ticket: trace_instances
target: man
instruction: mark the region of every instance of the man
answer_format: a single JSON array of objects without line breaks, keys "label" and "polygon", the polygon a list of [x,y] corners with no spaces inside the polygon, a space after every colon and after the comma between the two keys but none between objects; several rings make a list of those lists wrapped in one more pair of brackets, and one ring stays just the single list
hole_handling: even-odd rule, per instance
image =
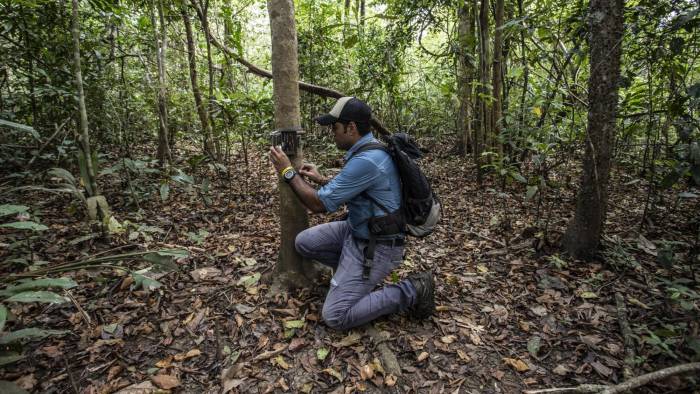
[{"label": "man", "polygon": [[390,155],[381,149],[359,150],[366,144],[378,142],[370,131],[371,108],[359,99],[352,97],[341,97],[328,114],[315,118],[316,122],[331,129],[338,148],[346,151],[344,167],[336,177],[326,180],[312,164],[304,164],[298,172],[321,187],[317,191],[296,173],[284,152],[278,147],[270,147],[270,158],[278,173],[290,185],[301,202],[314,213],[334,212],[343,204],[348,204],[348,220],[327,223],[310,228],[298,234],[295,243],[297,251],[306,258],[316,260],[332,268],[334,273],[322,312],[323,319],[330,328],[345,330],[364,324],[386,314],[408,311],[415,318],[426,318],[434,312],[434,281],[430,271],[412,275],[409,279],[372,291],[402,261],[405,236],[403,226],[388,226],[391,230],[377,233],[377,225],[372,226],[375,237],[374,255],[368,252],[371,238],[368,222],[379,223],[400,219],[401,187],[399,175]]}]

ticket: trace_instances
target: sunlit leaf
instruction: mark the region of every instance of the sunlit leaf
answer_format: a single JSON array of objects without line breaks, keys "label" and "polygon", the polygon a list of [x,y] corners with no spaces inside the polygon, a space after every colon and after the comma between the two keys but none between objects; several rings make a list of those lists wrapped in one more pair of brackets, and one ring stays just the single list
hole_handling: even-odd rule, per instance
[{"label": "sunlit leaf", "polygon": [[0,205],[0,217],[8,215],[17,214],[15,213],[25,212],[29,209],[28,207],[23,205],[19,205],[3,204],[4,205]]},{"label": "sunlit leaf", "polygon": [[42,288],[53,288],[51,287],[69,289],[77,286],[76,282],[70,278],[63,277],[61,278],[53,278],[27,279],[21,280],[19,284],[12,286],[10,286],[0,292],[0,296],[15,294],[24,291]]},{"label": "sunlit leaf", "polygon": [[25,221],[21,222],[16,222],[0,224],[0,227],[7,228],[11,228],[15,229],[24,230],[43,231],[48,230],[47,226],[31,221]]},{"label": "sunlit leaf", "polygon": [[7,333],[6,335],[0,336],[0,344],[6,344],[22,340],[33,340],[42,339],[49,336],[58,336],[66,334],[70,332],[66,330],[47,330],[36,328],[27,328]]},{"label": "sunlit leaf", "polygon": [[25,303],[36,302],[53,304],[64,303],[70,301],[65,297],[61,296],[53,292],[47,291],[26,291],[14,295],[5,300],[7,302],[18,302]]}]

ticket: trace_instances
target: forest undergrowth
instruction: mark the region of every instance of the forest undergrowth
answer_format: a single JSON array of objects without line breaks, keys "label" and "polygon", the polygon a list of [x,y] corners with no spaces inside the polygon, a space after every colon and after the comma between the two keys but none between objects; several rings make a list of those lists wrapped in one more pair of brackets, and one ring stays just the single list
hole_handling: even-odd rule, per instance
[{"label": "forest undergrowth", "polygon": [[[626,307],[635,359],[628,360],[635,376],[698,358],[700,349],[698,265],[692,265],[700,208],[696,190],[667,192],[645,214],[646,182],[621,167],[613,169],[603,253],[591,262],[575,261],[559,253],[558,242],[573,212],[577,177],[550,175],[553,186],[527,199],[525,184],[505,183],[492,175],[478,188],[473,166],[453,156],[437,154],[439,146],[423,162],[443,203],[443,220],[434,235],[408,243],[404,264],[387,281],[397,280],[415,270],[434,269],[437,286],[437,313],[428,321],[413,321],[404,316],[391,316],[375,322],[381,341],[362,328],[343,333],[327,329],[320,319],[324,282],[316,288],[274,294],[268,281],[273,272],[279,239],[277,182],[263,149],[251,151],[247,172],[241,163],[227,167],[199,165],[196,171],[173,174],[164,189],[161,177],[149,160],[129,178],[120,170],[100,176],[100,185],[117,221],[109,238],[102,237],[94,226],[88,225],[71,195],[11,189],[22,184],[5,172],[0,203],[25,203],[49,230],[31,243],[32,267],[44,267],[100,255],[167,248],[185,249],[189,255],[178,260],[176,271],[131,273],[152,264],[136,257],[122,261],[124,268],[80,269],[63,273],[79,285],[62,293],[72,301],[58,304],[13,303],[6,331],[37,326],[69,332],[9,347],[25,357],[0,369],[0,380],[13,381],[29,392],[124,393],[151,392],[157,389],[179,392],[414,392],[511,393],[529,389],[575,386],[586,383],[613,384],[623,381],[628,347],[620,328],[616,294],[620,294]],[[0,256],[4,278],[28,268],[8,262],[17,251],[8,247],[18,234],[11,229],[0,229]],[[698,377],[675,377],[647,386],[643,392],[692,392]],[[378,349],[380,343],[389,347],[401,365],[401,376],[389,373]],[[311,215],[311,224],[322,223],[339,215]],[[561,173],[578,174],[574,161]],[[31,181],[50,183],[49,176]]]}]

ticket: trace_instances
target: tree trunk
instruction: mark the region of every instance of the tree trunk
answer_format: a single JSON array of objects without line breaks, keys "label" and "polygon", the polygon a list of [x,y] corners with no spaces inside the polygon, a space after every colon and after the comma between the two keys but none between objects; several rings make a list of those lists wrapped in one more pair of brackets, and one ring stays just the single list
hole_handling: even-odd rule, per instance
[{"label": "tree trunk", "polygon": [[475,131],[474,146],[475,144],[475,159],[477,167],[477,183],[481,186],[483,175],[483,171],[482,167],[483,161],[482,154],[486,144],[486,137],[490,132],[490,106],[488,100],[483,98],[491,94],[487,88],[489,77],[489,59],[488,46],[489,42],[488,23],[488,4],[489,0],[481,0],[479,15],[479,59],[480,63],[479,72],[479,79],[480,85],[478,90],[480,94],[477,100],[477,106],[479,113],[479,126]]},{"label": "tree trunk", "polygon": [[203,4],[199,8],[203,13],[203,17],[201,18],[201,24],[206,24],[203,28],[206,40],[208,80],[208,99],[207,114],[209,118],[209,125],[215,148],[217,158],[221,158],[221,148],[219,140],[217,137],[215,120],[213,115],[215,102],[214,91],[214,80],[213,76],[214,72],[214,67],[211,54],[211,43],[209,39],[210,30],[208,23],[208,13],[209,1],[205,0]]},{"label": "tree trunk", "polygon": [[503,33],[502,28],[504,16],[504,0],[495,0],[496,9],[495,16],[494,49],[492,73],[492,89],[493,103],[491,123],[493,127],[492,134],[492,147],[502,154],[503,148],[499,140],[500,135],[502,128],[502,123],[501,119],[502,113],[502,108],[503,60]]},{"label": "tree trunk", "polygon": [[459,48],[458,55],[458,91],[460,102],[460,109],[458,121],[459,131],[461,138],[461,150],[464,156],[468,154],[473,145],[472,137],[472,88],[471,84],[473,76],[474,68],[475,42],[473,16],[472,11],[473,7],[469,0],[465,0],[458,8],[458,42]]},{"label": "tree trunk", "polygon": [[213,143],[213,136],[209,125],[206,107],[202,99],[200,90],[198,86],[196,65],[196,55],[190,18],[184,5],[181,9],[181,13],[185,27],[186,33],[187,52],[189,65],[190,77],[195,103],[201,124],[204,142],[204,152],[211,158],[216,159],[215,151]]},{"label": "tree trunk", "polygon": [[155,16],[151,16],[156,47],[156,54],[158,74],[158,85],[157,95],[159,124],[157,157],[161,166],[172,162],[169,139],[166,74],[165,70],[167,43],[167,35],[163,12],[162,0],[157,0],[157,10],[160,26],[160,37],[155,20]]},{"label": "tree trunk", "polygon": [[78,0],[72,0],[72,33],[74,48],[74,68],[76,88],[78,96],[80,133],[81,146],[84,157],[87,176],[86,183],[86,187],[88,194],[92,197],[99,195],[99,193],[96,182],[95,170],[93,167],[92,154],[89,140],[88,123],[82,79],[80,45],[80,30],[78,10]]},{"label": "tree trunk", "polygon": [[623,22],[624,0],[591,0],[589,5],[590,25],[590,60],[588,129],[585,144],[585,156],[583,162],[583,174],[577,200],[575,215],[569,224],[563,239],[563,246],[568,253],[577,258],[590,258],[596,253],[602,233],[606,215],[607,195],[607,188],[611,163],[611,152],[616,123],[616,113],[618,98],[618,85],[620,74],[621,44],[623,31]]},{"label": "tree trunk", "polygon": [[[294,7],[293,0],[268,0],[267,4],[270,21],[272,49],[271,59],[273,80],[274,124],[276,129],[300,127],[299,73],[297,51],[297,38],[294,15]],[[304,264],[302,257],[295,251],[295,239],[297,234],[308,227],[308,218],[305,209],[290,187],[280,180],[279,184],[280,198],[280,212],[281,242],[276,271],[275,279],[277,284],[288,287],[303,285],[309,281],[303,278],[311,273],[312,264]],[[297,154],[291,157],[293,166],[298,169],[302,162],[302,151],[298,147]]]}]

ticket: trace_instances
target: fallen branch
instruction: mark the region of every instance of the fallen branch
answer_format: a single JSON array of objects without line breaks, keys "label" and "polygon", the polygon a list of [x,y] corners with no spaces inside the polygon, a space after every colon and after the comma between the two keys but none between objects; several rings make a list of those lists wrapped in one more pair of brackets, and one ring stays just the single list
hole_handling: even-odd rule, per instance
[{"label": "fallen branch", "polygon": [[401,376],[401,368],[395,355],[385,342],[386,338],[383,338],[379,331],[371,324],[366,330],[367,332],[372,338],[376,345],[377,350],[379,351],[383,367],[388,375],[388,373],[397,377]]},{"label": "fallen branch", "polygon": [[[208,29],[208,23],[203,19],[206,17],[199,6],[195,1],[191,1],[192,5],[195,9],[204,29],[206,29],[205,33],[209,38],[210,42],[237,62],[246,67],[248,71],[256,75],[269,79],[273,79],[272,73],[253,64],[246,60],[233,49],[220,42]],[[327,87],[312,84],[301,81],[298,81],[299,89],[310,93],[325,97],[338,98],[346,96],[344,93]],[[376,117],[373,117],[370,122],[375,129],[380,133],[386,136],[391,134]]]},{"label": "fallen branch", "polygon": [[570,393],[586,393],[609,394],[616,394],[629,391],[645,385],[653,381],[664,379],[676,375],[688,372],[696,371],[700,371],[700,361],[694,363],[690,363],[678,365],[632,378],[622,383],[613,386],[586,384],[574,387],[560,388],[555,388],[536,390],[525,390],[523,394],[547,394]]},{"label": "fallen branch", "polygon": [[615,295],[616,304],[617,308],[618,320],[623,338],[624,347],[626,356],[625,359],[625,365],[623,368],[623,374],[625,381],[634,378],[633,365],[635,357],[634,343],[633,340],[632,333],[627,316],[628,314],[624,298],[618,291]]}]

